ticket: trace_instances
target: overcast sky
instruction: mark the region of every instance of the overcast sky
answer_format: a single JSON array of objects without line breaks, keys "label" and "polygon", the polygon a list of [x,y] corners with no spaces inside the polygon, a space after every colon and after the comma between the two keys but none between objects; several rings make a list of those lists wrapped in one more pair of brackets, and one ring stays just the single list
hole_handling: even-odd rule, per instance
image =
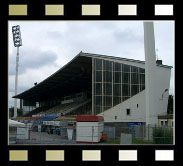
[{"label": "overcast sky", "polygon": [[[144,49],[144,40],[143,21],[20,21],[10,21],[9,24],[9,106],[13,106],[13,101],[12,96],[14,95],[15,83],[16,50],[13,44],[12,31],[12,26],[16,25],[20,25],[23,46],[20,47],[19,71],[18,82],[18,94],[34,86],[35,82],[39,83],[59,69],[74,57],[81,51],[89,53],[101,54],[140,60],[145,60]],[[158,59],[163,59],[163,64],[173,66],[171,74],[170,90],[170,94],[174,94],[174,21],[156,21],[154,22],[156,49],[157,49]]]}]

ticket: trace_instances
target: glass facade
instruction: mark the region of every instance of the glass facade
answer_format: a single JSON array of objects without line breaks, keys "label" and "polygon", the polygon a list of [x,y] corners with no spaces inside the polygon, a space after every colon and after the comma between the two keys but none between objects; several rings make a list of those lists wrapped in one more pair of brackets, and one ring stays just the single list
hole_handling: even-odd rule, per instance
[{"label": "glass facade", "polygon": [[126,100],[136,94],[145,89],[145,69],[134,66],[129,65],[110,61],[101,59],[94,58],[93,63],[94,63],[93,84],[94,91],[93,97],[94,101],[93,107],[94,105],[94,114],[98,114],[122,102]]}]

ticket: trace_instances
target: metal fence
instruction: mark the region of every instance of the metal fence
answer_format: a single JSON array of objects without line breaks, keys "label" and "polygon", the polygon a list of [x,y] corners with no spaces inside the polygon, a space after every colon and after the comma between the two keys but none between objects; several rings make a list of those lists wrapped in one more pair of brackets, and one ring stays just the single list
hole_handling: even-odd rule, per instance
[{"label": "metal fence", "polygon": [[116,132],[115,127],[105,126],[104,127],[104,133],[106,133],[108,139],[115,139],[116,137]]},{"label": "metal fence", "polygon": [[142,125],[140,126],[126,126],[128,127],[121,126],[109,127],[111,126],[104,127],[104,132],[108,133],[107,134],[107,139],[108,143],[111,143],[120,144],[120,140],[121,134],[131,135],[132,140],[132,144],[173,144],[173,140],[174,136],[173,132],[173,128],[165,127],[148,126]]},{"label": "metal fence", "polygon": [[40,130],[39,126],[38,124],[38,126],[34,126],[34,128],[31,128],[30,133],[30,139],[28,140],[18,140],[19,143],[22,142],[30,144],[67,144],[86,143],[91,143],[96,144],[94,143],[99,143],[102,141],[103,127],[104,126],[81,126],[75,127],[77,126],[58,127],[56,128],[47,126],[47,127],[42,126]]},{"label": "metal fence", "polygon": [[[71,144],[82,143],[113,144],[126,144],[120,140],[124,139],[128,139],[130,138],[131,140],[130,144],[135,144],[139,145],[146,144],[173,144],[174,135],[173,132],[173,128],[164,127],[148,126],[143,125],[139,126],[86,126],[64,127],[48,128],[43,128],[42,126],[40,130],[37,125],[33,128],[30,128],[30,135],[28,140],[16,140],[17,143],[24,144]],[[125,138],[125,135],[129,135],[131,136]],[[69,129],[73,130],[69,133]]]}]

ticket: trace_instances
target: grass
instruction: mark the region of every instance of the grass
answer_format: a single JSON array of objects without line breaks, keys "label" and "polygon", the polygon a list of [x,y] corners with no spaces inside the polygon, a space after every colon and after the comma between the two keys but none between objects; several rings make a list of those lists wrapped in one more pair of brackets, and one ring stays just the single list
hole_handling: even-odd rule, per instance
[{"label": "grass", "polygon": [[150,142],[145,142],[141,140],[133,139],[132,140],[132,144],[144,145],[145,144],[154,144]]},{"label": "grass", "polygon": [[104,143],[109,144],[120,144],[120,138],[116,138],[118,139],[113,139],[105,141]]},{"label": "grass", "polygon": [[[154,144],[150,142],[145,142],[141,140],[133,139],[132,140],[132,144],[139,145],[150,144]],[[104,143],[107,144],[120,144],[120,138],[116,138],[118,139],[115,139],[111,140],[113,139],[105,141]]]}]

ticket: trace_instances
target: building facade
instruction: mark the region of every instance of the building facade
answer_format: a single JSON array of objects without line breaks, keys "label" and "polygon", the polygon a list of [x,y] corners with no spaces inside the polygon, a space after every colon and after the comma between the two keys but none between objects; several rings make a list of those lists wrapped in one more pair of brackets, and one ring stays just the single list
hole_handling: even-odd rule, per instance
[{"label": "building facade", "polygon": [[101,59],[94,58],[94,79],[93,83],[94,91],[93,95],[94,105],[94,114],[98,114],[102,112],[115,106],[116,105],[121,103],[135,95],[145,89],[145,69],[127,64]]}]

